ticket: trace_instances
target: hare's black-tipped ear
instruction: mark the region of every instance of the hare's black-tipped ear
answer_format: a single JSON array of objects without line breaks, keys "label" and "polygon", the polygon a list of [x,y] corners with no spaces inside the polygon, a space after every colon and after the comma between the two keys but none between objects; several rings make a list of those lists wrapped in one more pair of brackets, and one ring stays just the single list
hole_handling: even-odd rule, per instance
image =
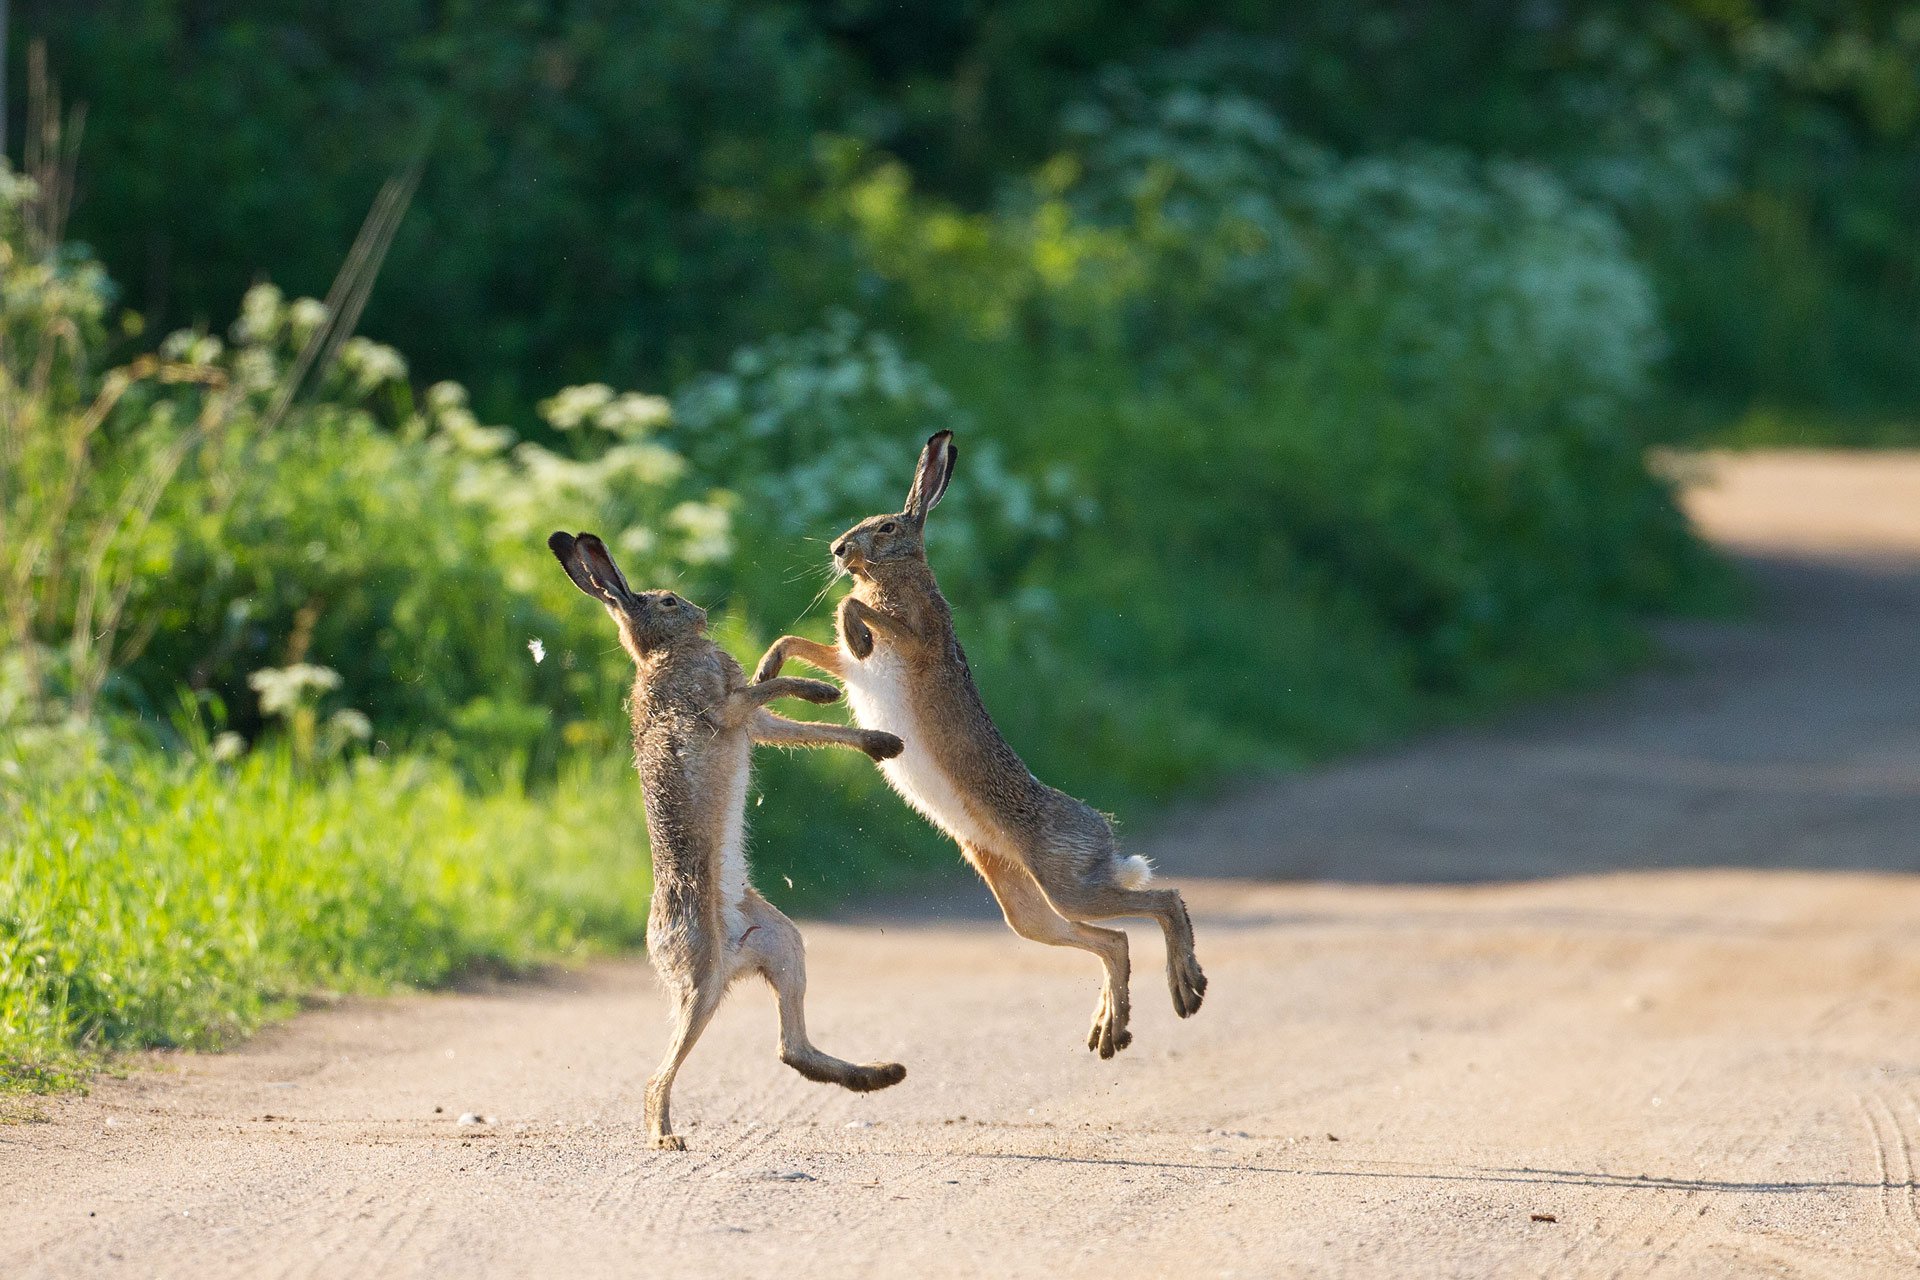
[{"label": "hare's black-tipped ear", "polygon": [[607,604],[619,604],[623,597],[630,595],[623,577],[613,563],[603,543],[591,533],[572,535],[557,530],[548,538],[548,546],[577,587],[590,596]]},{"label": "hare's black-tipped ear", "polygon": [[941,500],[951,478],[957,454],[951,431],[942,430],[931,437],[923,449],[904,511],[909,516],[921,520]]},{"label": "hare's black-tipped ear", "polygon": [[556,531],[550,535],[547,544],[569,577],[580,590],[596,599],[605,600],[605,595],[593,582],[580,558],[577,541],[574,536],[563,531]]},{"label": "hare's black-tipped ear", "polygon": [[575,550],[588,575],[605,596],[615,603],[622,603],[633,600],[633,594],[602,540],[590,533],[580,533],[575,540]]}]

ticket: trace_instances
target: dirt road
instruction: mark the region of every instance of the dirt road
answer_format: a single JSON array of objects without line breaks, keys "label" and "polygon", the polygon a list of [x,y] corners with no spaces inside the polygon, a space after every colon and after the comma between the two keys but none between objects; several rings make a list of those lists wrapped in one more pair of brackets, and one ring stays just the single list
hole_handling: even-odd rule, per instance
[{"label": "dirt road", "polygon": [[639,1094],[664,1033],[662,1006],[640,962],[476,992],[350,1004],[301,1018],[226,1056],[166,1059],[46,1108],[49,1122],[0,1128],[0,1276],[763,1275],[1913,1275],[1920,1267],[1920,627],[1920,456],[1866,461],[1774,455],[1725,465],[1693,505],[1711,533],[1750,558],[1765,594],[1752,621],[1673,628],[1670,663],[1614,693],[1249,792],[1180,817],[1148,843],[1192,903],[1212,987],[1197,1019],[1176,1022],[1157,971],[1158,938],[1137,930],[1135,1047],[1106,1064],[1081,1047],[1097,981],[1091,959],[1018,941],[978,910],[944,923],[876,918],[809,925],[815,1038],[833,1053],[906,1061],[904,1085],[863,1098],[804,1083],[773,1060],[771,1001],[757,988],[737,992],[684,1073],[675,1103],[692,1151],[660,1155],[644,1149]]}]

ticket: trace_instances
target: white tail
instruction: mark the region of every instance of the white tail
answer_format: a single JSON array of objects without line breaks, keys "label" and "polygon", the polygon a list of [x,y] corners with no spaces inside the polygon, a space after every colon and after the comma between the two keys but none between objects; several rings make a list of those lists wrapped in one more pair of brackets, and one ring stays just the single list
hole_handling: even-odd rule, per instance
[{"label": "white tail", "polygon": [[1131,890],[1143,888],[1152,880],[1153,870],[1151,863],[1143,856],[1137,854],[1120,859],[1117,868],[1117,877],[1122,887]]}]

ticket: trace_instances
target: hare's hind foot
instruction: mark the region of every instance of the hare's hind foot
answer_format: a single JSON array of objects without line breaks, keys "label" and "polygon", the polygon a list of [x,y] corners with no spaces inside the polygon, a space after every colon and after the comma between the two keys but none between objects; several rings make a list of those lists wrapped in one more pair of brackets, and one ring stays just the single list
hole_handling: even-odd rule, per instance
[{"label": "hare's hind foot", "polygon": [[1208,983],[1196,955],[1191,922],[1183,899],[1176,893],[1172,893],[1172,910],[1165,919],[1169,922],[1166,932],[1168,962],[1167,971],[1173,1006],[1178,1016],[1184,1019],[1190,1017],[1200,1009]]},{"label": "hare's hind foot", "polygon": [[1129,1014],[1128,1003],[1123,995],[1117,1000],[1112,988],[1103,988],[1101,999],[1097,1006],[1087,1041],[1087,1047],[1103,1059],[1109,1059],[1132,1043],[1132,1035],[1128,1028]]},{"label": "hare's hind foot", "polygon": [[[792,921],[750,889],[741,907],[751,926],[741,940],[743,964],[761,973],[775,990],[779,1009],[781,1060],[808,1080],[837,1085],[860,1093],[891,1087],[905,1078],[906,1069],[898,1063],[853,1064],[820,1051],[808,1038],[805,1022],[806,965],[803,940]],[[863,731],[839,729],[842,734]]]},{"label": "hare's hind foot", "polygon": [[1193,927],[1185,904],[1178,892],[1170,889],[1132,889],[1116,881],[1067,881],[1051,892],[1052,900],[1064,916],[1075,921],[1133,916],[1151,917],[1161,924],[1167,948],[1167,971],[1174,1010],[1182,1018],[1190,1017],[1200,1009],[1208,983],[1195,954]]},{"label": "hare's hind foot", "polygon": [[652,1136],[650,1143],[652,1149],[664,1151],[686,1151],[686,1144],[684,1138],[675,1134],[657,1134]]},{"label": "hare's hind foot", "polygon": [[846,1088],[856,1092],[873,1092],[890,1087],[904,1080],[907,1073],[903,1064],[887,1062],[879,1063],[861,1064],[854,1068],[847,1078],[839,1082]]},{"label": "hare's hind foot", "polygon": [[781,1060],[806,1078],[817,1083],[835,1084],[854,1092],[872,1092],[898,1084],[906,1077],[906,1068],[900,1063],[853,1064],[814,1049],[798,1052],[782,1052]]},{"label": "hare's hind foot", "polygon": [[1181,956],[1169,958],[1168,976],[1173,1005],[1178,1017],[1189,1018],[1200,1009],[1207,986],[1207,980],[1195,956],[1190,951]]}]

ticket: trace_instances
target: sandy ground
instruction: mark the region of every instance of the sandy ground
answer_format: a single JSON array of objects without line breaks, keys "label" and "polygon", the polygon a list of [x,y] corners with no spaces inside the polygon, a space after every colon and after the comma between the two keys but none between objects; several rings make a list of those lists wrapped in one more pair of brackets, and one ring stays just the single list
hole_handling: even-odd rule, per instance
[{"label": "sandy ground", "polygon": [[967,893],[953,909],[810,924],[815,1038],[831,1052],[908,1062],[904,1085],[863,1098],[804,1083],[773,1060],[771,1000],[757,988],[739,991],[696,1052],[675,1097],[689,1153],[648,1152],[639,1122],[642,1080],[664,1037],[662,1005],[641,962],[468,992],[348,1004],[308,1015],[225,1056],[158,1058],[0,1133],[0,1276],[765,1275],[1912,1276],[1920,1264],[1920,612],[1920,457],[1773,455],[1715,462],[1691,502],[1707,530],[1750,560],[1763,597],[1751,621],[1669,629],[1670,661],[1612,693],[1199,805],[1142,841],[1189,893],[1212,986],[1198,1018],[1177,1022],[1157,971],[1158,937],[1137,929],[1135,1047],[1106,1064],[1081,1047],[1097,984],[1092,959],[1015,940]]}]

